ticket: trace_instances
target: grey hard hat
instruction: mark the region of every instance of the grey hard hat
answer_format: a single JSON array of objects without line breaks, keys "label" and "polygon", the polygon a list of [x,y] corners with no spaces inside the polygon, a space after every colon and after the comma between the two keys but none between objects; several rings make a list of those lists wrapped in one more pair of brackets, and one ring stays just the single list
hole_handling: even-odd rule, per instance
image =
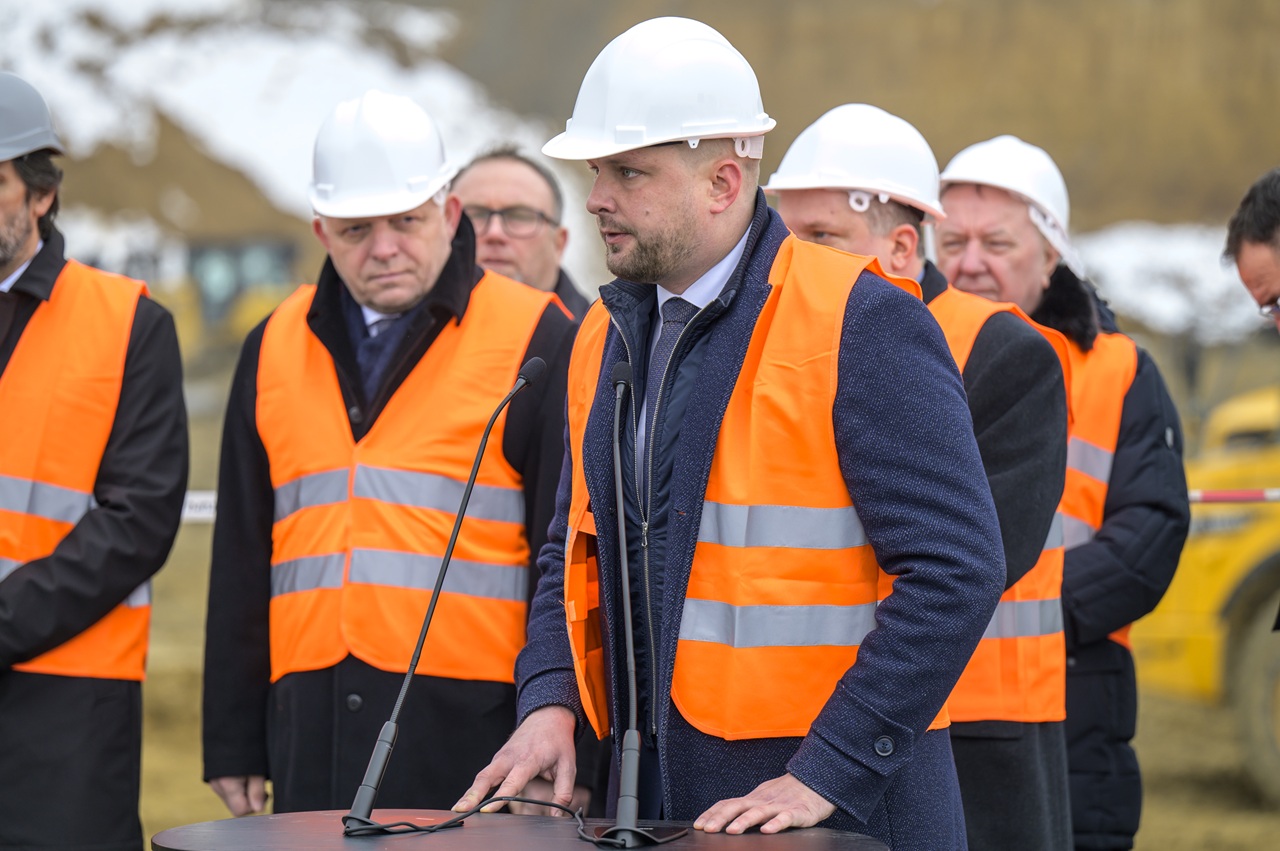
[{"label": "grey hard hat", "polygon": [[64,153],[62,145],[53,127],[50,112],[43,98],[36,89],[20,77],[12,73],[0,71],[0,162],[11,160],[35,151],[50,149],[60,154]]}]

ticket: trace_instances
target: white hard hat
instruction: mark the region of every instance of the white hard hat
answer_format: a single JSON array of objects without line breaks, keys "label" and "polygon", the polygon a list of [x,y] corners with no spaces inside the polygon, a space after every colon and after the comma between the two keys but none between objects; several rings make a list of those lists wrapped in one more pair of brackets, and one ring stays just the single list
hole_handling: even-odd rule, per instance
[{"label": "white hard hat", "polygon": [[665,17],[641,22],[614,39],[598,55],[586,73],[565,131],[549,141],[541,150],[550,157],[572,160],[594,159],[667,142],[725,138],[734,138],[738,155],[759,158],[764,150],[762,136],[777,124],[764,111],[757,79],[749,63],[720,33],[705,24],[685,18]]},{"label": "white hard hat", "polygon": [[1085,275],[1083,261],[1069,239],[1069,198],[1064,178],[1053,160],[1047,152],[1012,135],[1004,135],[967,147],[955,156],[940,175],[943,189],[952,184],[972,184],[990,186],[1009,192],[1027,202],[1030,219],[1062,258],[1062,262],[1078,277],[1083,279]]},{"label": "white hard hat", "polygon": [[764,188],[767,192],[806,189],[844,189],[881,196],[882,201],[891,199],[939,218],[945,217],[938,198],[939,176],[936,158],[924,137],[908,122],[877,107],[865,104],[845,104],[829,111],[799,134]]},{"label": "white hard hat", "polygon": [[17,75],[7,72],[0,71],[0,162],[12,160],[33,152],[48,149],[60,154],[64,153],[61,143],[53,127],[49,110],[44,99],[32,85]]},{"label": "white hard hat", "polygon": [[371,90],[356,99],[341,102],[321,127],[315,140],[310,201],[317,215],[345,218],[391,215],[415,209],[444,189],[458,169],[446,163],[444,146],[437,125],[423,108],[407,97]]}]

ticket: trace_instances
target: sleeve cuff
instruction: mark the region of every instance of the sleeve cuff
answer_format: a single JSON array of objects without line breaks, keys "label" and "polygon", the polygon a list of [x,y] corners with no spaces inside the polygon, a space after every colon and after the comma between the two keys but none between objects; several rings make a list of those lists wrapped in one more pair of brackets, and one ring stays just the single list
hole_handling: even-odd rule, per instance
[{"label": "sleeve cuff", "polygon": [[823,710],[787,766],[790,773],[824,798],[863,823],[867,821],[889,786],[893,773],[911,760],[916,734],[910,728],[879,715],[839,686],[836,694]]}]

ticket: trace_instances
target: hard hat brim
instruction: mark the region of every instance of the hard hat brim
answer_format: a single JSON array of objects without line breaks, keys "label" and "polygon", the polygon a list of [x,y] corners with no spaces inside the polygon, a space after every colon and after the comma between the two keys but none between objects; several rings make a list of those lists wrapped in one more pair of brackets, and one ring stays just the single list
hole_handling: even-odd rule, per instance
[{"label": "hard hat brim", "polygon": [[729,133],[695,137],[681,136],[662,138],[646,139],[639,143],[609,143],[598,139],[575,136],[571,131],[562,132],[544,144],[541,150],[544,155],[557,159],[575,161],[593,160],[640,149],[678,142],[687,142],[694,138],[704,141],[725,138],[729,139],[751,137],[764,135],[776,125],[776,121],[771,118],[763,128],[749,132]]},{"label": "hard hat brim", "polygon": [[619,144],[607,144],[599,140],[575,138],[566,131],[552,138],[542,147],[541,152],[548,157],[564,160],[581,161],[597,159],[649,146],[648,142],[639,145]]},{"label": "hard hat brim", "polygon": [[424,189],[411,192],[407,190],[334,199],[327,198],[318,192],[314,184],[310,187],[309,198],[313,211],[317,215],[332,218],[367,218],[396,215],[414,210],[423,205],[449,184],[456,172],[457,168],[450,168],[447,172],[429,183]]},{"label": "hard hat brim", "polygon": [[788,191],[820,189],[829,189],[835,191],[850,191],[857,190],[875,194],[883,192],[893,200],[905,206],[919,210],[939,221],[945,219],[946,215],[940,204],[931,204],[898,192],[891,187],[876,185],[872,182],[843,181],[818,183],[809,179],[780,177],[775,173],[761,189],[770,194]]},{"label": "hard hat brim", "polygon": [[39,128],[18,138],[10,138],[0,145],[0,162],[12,160],[31,153],[42,150],[49,150],[58,155],[66,155],[63,147],[56,135],[43,128]]}]

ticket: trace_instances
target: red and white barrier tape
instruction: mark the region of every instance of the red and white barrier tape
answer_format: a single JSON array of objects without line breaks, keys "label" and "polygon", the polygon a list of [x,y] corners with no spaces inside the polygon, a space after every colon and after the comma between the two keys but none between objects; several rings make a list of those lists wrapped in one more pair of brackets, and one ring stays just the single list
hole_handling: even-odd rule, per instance
[{"label": "red and white barrier tape", "polygon": [[212,523],[215,517],[216,509],[216,491],[188,491],[185,497],[182,512],[182,523]]},{"label": "red and white barrier tape", "polygon": [[1189,490],[1189,502],[1206,504],[1213,503],[1263,503],[1280,502],[1280,488],[1266,488],[1268,489],[1204,490]]},{"label": "red and white barrier tape", "polygon": [[[1213,490],[1189,490],[1190,503],[1203,504],[1244,503],[1269,503],[1280,502],[1280,488],[1261,489]],[[216,493],[212,491],[188,491],[183,506],[182,521],[188,523],[213,523],[216,512]]]}]

